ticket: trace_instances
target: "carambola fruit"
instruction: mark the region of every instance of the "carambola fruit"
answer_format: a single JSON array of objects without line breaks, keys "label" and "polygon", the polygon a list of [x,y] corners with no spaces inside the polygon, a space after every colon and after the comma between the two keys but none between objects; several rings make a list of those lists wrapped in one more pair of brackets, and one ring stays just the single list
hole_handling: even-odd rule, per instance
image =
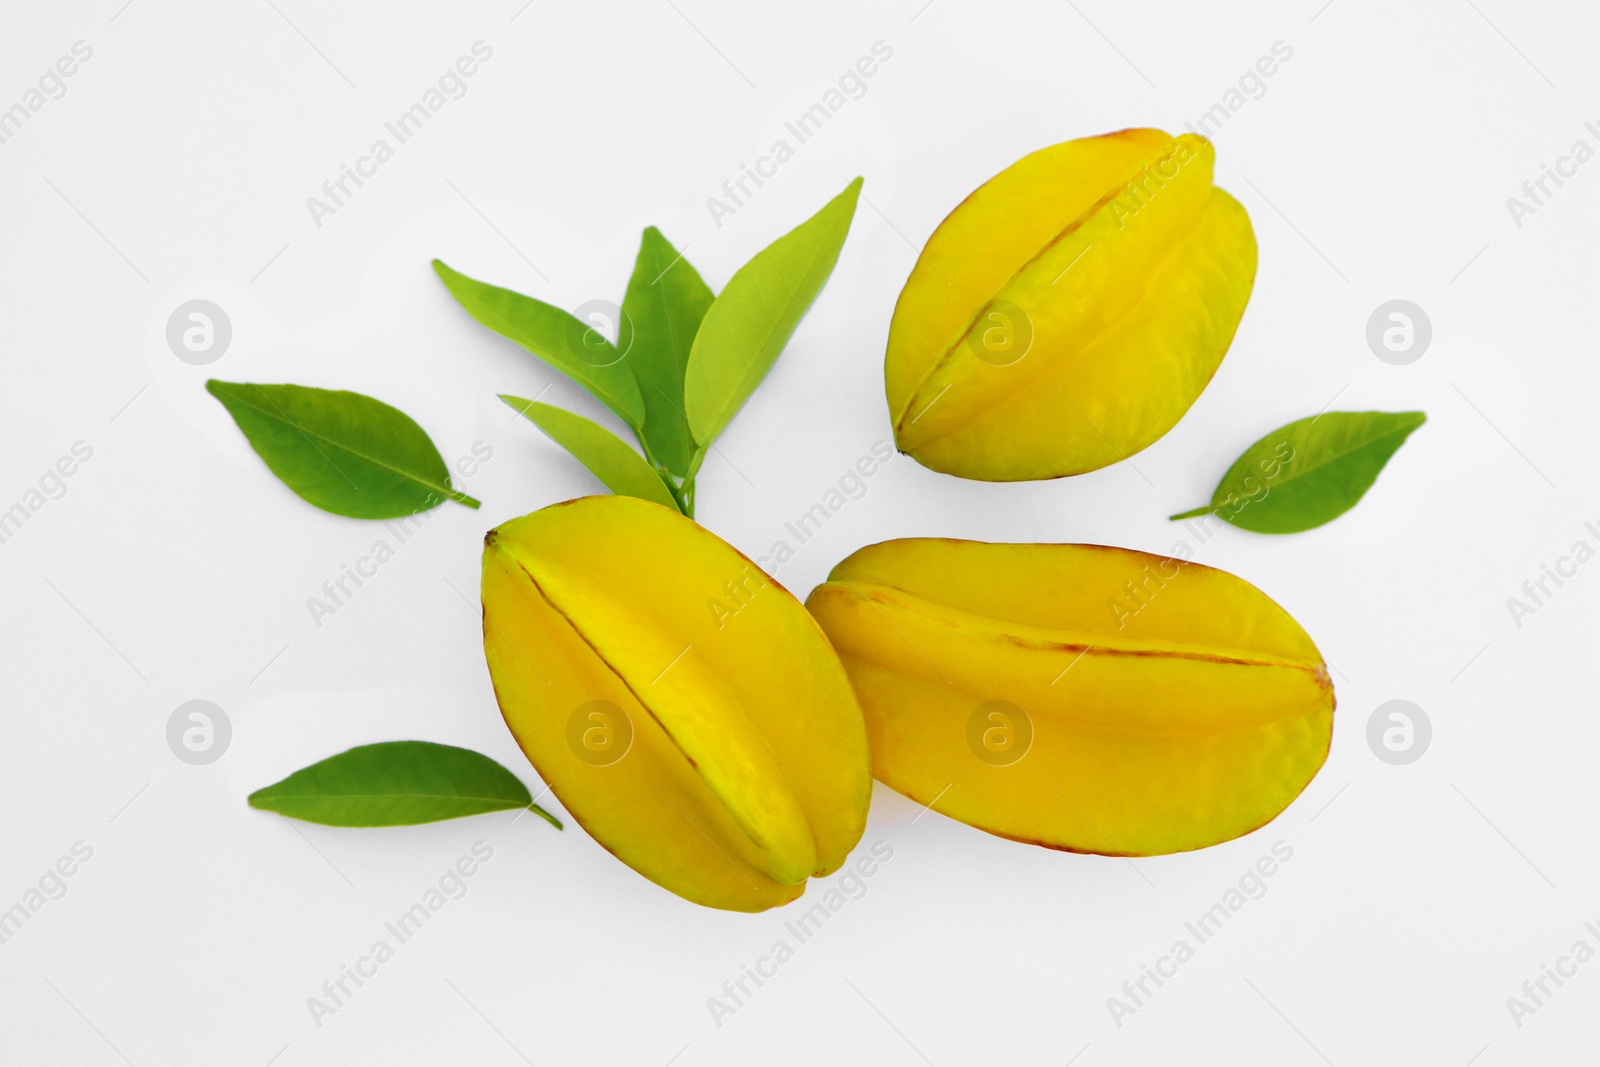
[{"label": "carambola fruit", "polygon": [[926,244],[899,298],[890,328],[885,367],[886,391],[897,447],[933,470],[975,479],[1004,481],[1051,478],[1087,472],[1112,464],[1150,445],[1174,426],[1209,382],[1230,344],[1251,291],[1257,263],[1255,237],[1243,206],[1212,184],[1213,146],[1203,137],[1133,129],[1059,144],[1028,155],[977,188],[943,221]]},{"label": "carambola fruit", "polygon": [[1334,692],[1321,654],[1298,624],[1254,586],[1226,572],[1173,558],[1093,545],[987,543],[940,539],[903,539],[867,546],[840,563],[806,601],[843,660],[866,715],[876,778],[935,811],[1004,837],[1070,851],[1149,856],[1200,848],[1240,836],[1269,822],[1298,795],[1324,763],[1331,738]]},{"label": "carambola fruit", "polygon": [[604,847],[649,879],[691,901],[731,910],[758,911],[799,897],[809,877],[835,871],[863,833],[871,791],[870,759],[862,716],[848,679],[817,623],[791,594],[721,539],[673,510],[628,496],[593,496],[558,504],[501,525],[485,538],[482,587],[485,653],[500,708],[519,745],[570,814]]}]

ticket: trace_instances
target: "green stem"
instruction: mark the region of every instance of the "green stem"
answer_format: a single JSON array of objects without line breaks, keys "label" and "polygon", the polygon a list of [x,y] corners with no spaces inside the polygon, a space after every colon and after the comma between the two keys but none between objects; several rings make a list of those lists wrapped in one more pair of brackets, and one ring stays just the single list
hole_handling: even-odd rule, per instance
[{"label": "green stem", "polygon": [[691,457],[683,483],[685,502],[684,514],[688,517],[693,518],[694,512],[696,477],[705,457],[707,449],[701,446],[695,450]]},{"label": "green stem", "polygon": [[1177,521],[1200,516],[1211,512],[1216,505],[1209,504],[1186,512],[1169,516],[1169,521]]},{"label": "green stem", "polygon": [[557,829],[564,830],[563,824],[547,811],[535,803],[530,803],[527,810],[531,811],[543,818]]},{"label": "green stem", "polygon": [[633,433],[647,462],[659,471],[665,470],[664,465],[654,456],[641,427],[633,426],[630,422],[629,427]]},{"label": "green stem", "polygon": [[696,450],[691,457],[685,477],[686,482],[692,482],[696,476],[702,464],[706,454],[706,449],[703,447]]},{"label": "green stem", "polygon": [[446,491],[446,495],[451,499],[468,507],[476,509],[482,505],[480,501],[466,494],[456,490],[451,489]]},{"label": "green stem", "polygon": [[683,490],[670,473],[663,468],[658,467],[656,472],[666,486],[680,512],[689,515],[687,508],[692,508],[692,503],[686,503]]},{"label": "green stem", "polygon": [[[629,425],[647,462],[655,471],[672,496],[680,511],[688,517],[692,517],[692,485],[690,490],[687,504],[684,495],[669,468],[655,457],[641,428]],[[692,483],[692,472],[687,476]]]}]

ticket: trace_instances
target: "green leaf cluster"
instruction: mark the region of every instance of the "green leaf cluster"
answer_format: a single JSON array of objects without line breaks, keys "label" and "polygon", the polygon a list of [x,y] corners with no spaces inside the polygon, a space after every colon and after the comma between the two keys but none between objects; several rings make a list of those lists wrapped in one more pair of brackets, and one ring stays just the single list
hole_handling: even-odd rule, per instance
[{"label": "green leaf cluster", "polygon": [[584,464],[611,491],[658,502],[693,516],[695,478],[708,450],[768,372],[832,272],[853,218],[863,179],[857,178],[817,213],[763,250],[738,270],[718,296],[656,227],[646,228],[625,294],[614,344],[572,314],[531,297],[474,280],[435,259],[434,270],[458,302],[481,324],[512,340],[578,383],[633,431],[639,451],[594,421],[552,406],[510,396],[501,397]]}]

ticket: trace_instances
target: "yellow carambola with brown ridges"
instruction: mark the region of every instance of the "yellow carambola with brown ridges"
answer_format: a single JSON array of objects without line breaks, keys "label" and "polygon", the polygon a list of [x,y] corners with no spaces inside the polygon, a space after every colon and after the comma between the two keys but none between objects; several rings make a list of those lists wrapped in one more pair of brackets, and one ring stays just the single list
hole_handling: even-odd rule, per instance
[{"label": "yellow carambola with brown ridges", "polygon": [[1257,263],[1254,234],[1243,206],[1212,184],[1214,147],[1203,137],[1134,129],[1062,143],[1026,156],[975,190],[936,229],[911,272],[894,311],[884,365],[888,403],[898,448],[934,470],[969,478],[998,481],[1052,478],[1095,470],[1140,451],[1173,427],[1208,384],[1231,342],[1250,295]]},{"label": "yellow carambola with brown ridges", "polygon": [[1001,544],[939,539],[901,539],[868,546],[841,562],[806,601],[845,664],[866,716],[876,778],[944,814],[1000,836],[1070,851],[1149,856],[1201,848],[1243,835],[1269,822],[1299,794],[1324,763],[1331,739],[1334,693],[1322,656],[1301,627],[1258,589],[1231,574],[1191,562],[1116,548],[1066,544]]},{"label": "yellow carambola with brown ridges", "polygon": [[[871,789],[870,759],[862,716],[847,677],[819,626],[791,594],[721,539],[673,510],[630,496],[594,496],[555,505],[496,527],[485,539],[482,587],[485,655],[503,716],[524,752],[567,810],[602,846],[652,881],[692,901],[718,908],[756,912],[800,897],[808,878],[836,870],[863,833]],[[737,613],[710,611],[731,580],[746,592]]]}]

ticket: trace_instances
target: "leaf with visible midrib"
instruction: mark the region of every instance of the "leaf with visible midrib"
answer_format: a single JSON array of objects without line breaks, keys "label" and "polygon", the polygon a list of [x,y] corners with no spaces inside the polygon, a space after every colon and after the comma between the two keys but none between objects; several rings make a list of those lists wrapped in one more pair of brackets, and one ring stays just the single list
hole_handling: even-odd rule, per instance
[{"label": "leaf with visible midrib", "polygon": [[684,411],[684,380],[690,352],[704,317],[715,296],[693,267],[654,226],[644,229],[636,263],[624,297],[618,344],[638,384],[646,413],[640,434],[656,461],[680,478],[687,476],[695,446]]},{"label": "leaf with visible midrib", "polygon": [[515,342],[577,382],[630,426],[638,429],[645,421],[645,406],[631,370],[621,362],[623,357],[612,344],[596,333],[591,325],[558,308],[522,294],[472,279],[436,259],[433,263],[434,270],[455,298],[479,323]]},{"label": "leaf with visible midrib", "polygon": [[523,783],[497,762],[471,750],[423,741],[399,741],[359,746],[299,770],[276,783],[251,793],[247,800],[251,807],[318,824],[352,827],[412,825],[496,811],[527,808],[561,828],[561,823],[535,804]]},{"label": "leaf with visible midrib", "polygon": [[691,349],[684,386],[685,412],[697,445],[703,450],[720,434],[768,372],[831,273],[848,232],[862,184],[860,176],[816,214],[764,249],[737,271],[706,313]]},{"label": "leaf with visible midrib", "polygon": [[559,408],[513,396],[501,395],[503,401],[533,423],[581,462],[613,493],[641,498],[679,511],[679,505],[661,478],[639,453],[611,432],[590,420]]},{"label": "leaf with visible midrib", "polygon": [[1172,516],[1173,521],[1210,513],[1238,527],[1255,532],[1277,534],[1299,532],[1327,523],[1352,508],[1371,487],[1385,465],[1410,434],[1427,421],[1424,413],[1330,412],[1289,423],[1256,441],[1236,460],[1214,491],[1211,504]]},{"label": "leaf with visible midrib", "polygon": [[225,406],[255,451],[279,479],[304,500],[324,510],[348,517],[371,519],[394,518],[429,510],[449,498],[476,509],[480,502],[452,488],[447,466],[429,437],[415,421],[396,408],[363,394],[288,384],[272,385],[227,382],[211,379],[205,388]]}]

